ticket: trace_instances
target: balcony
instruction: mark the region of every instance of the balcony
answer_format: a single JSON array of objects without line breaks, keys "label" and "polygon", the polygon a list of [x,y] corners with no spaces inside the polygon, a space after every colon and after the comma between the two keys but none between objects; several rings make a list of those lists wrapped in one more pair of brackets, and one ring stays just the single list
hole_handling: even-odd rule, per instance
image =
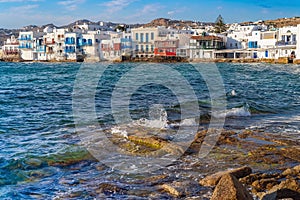
[{"label": "balcony", "polygon": [[22,36],[24,37],[19,37],[19,40],[22,41],[31,41],[33,39],[30,37]]},{"label": "balcony", "polygon": [[94,40],[90,39],[79,38],[77,41],[77,43],[79,47],[86,46],[93,46],[93,41]]},{"label": "balcony", "polygon": [[75,45],[75,41],[66,41],[65,44],[68,45]]},{"label": "balcony", "polygon": [[121,43],[125,43],[130,42],[131,44],[132,40],[131,38],[122,38],[121,41]]},{"label": "balcony", "polygon": [[18,55],[19,53],[19,51],[17,50],[5,50],[3,51],[5,55]]},{"label": "balcony", "polygon": [[276,46],[286,46],[293,45],[297,45],[297,42],[295,41],[288,41],[290,42],[282,41],[278,41],[277,43],[276,41]]},{"label": "balcony", "polygon": [[44,46],[40,46],[36,47],[36,48],[35,52],[44,53],[46,52],[46,47]]},{"label": "balcony", "polygon": [[19,49],[32,49],[32,46],[30,45],[23,45],[19,46]]}]

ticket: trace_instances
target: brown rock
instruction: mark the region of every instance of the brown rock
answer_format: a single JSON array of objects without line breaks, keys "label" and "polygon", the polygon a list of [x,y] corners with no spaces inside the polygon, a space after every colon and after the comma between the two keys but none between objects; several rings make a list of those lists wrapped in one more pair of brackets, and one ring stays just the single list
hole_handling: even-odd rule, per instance
[{"label": "brown rock", "polygon": [[284,188],[300,192],[300,185],[298,181],[294,179],[288,179],[286,180],[281,182],[279,186],[277,187],[281,188],[279,189]]},{"label": "brown rock", "polygon": [[290,168],[286,170],[281,174],[284,176],[295,176],[300,172],[296,172],[298,171],[292,168],[291,170]]},{"label": "brown rock", "polygon": [[230,174],[234,176],[239,179],[239,178],[243,178],[243,177],[247,176],[252,173],[252,169],[249,167],[242,167],[240,168],[231,170],[220,172],[217,173],[212,175],[208,176],[201,180],[200,181],[199,183],[204,186],[213,186],[217,185],[220,180],[224,174]]},{"label": "brown rock", "polygon": [[261,200],[272,200],[283,199],[300,200],[300,193],[297,192],[289,189],[284,188],[286,189],[280,189],[273,192],[270,192],[262,196]]},{"label": "brown rock", "polygon": [[216,188],[215,189],[212,197],[211,200],[253,200],[253,198],[247,190],[236,178],[236,177],[230,174],[227,174],[223,175]]},{"label": "brown rock", "polygon": [[96,191],[97,194],[102,194],[100,193],[109,194],[127,194],[128,190],[108,183],[102,183]]},{"label": "brown rock", "polygon": [[281,182],[279,185],[275,186],[267,193],[262,197],[262,200],[274,200],[278,199],[291,198],[294,200],[300,200],[300,185],[298,181],[294,179],[288,179],[286,180]]},{"label": "brown rock", "polygon": [[300,165],[299,165],[297,167],[296,165],[293,169],[298,173],[299,176],[300,172]]},{"label": "brown rock", "polygon": [[195,181],[190,180],[190,181],[177,182],[177,181],[171,183],[167,183],[160,186],[158,187],[163,191],[168,193],[174,197],[189,197],[194,196],[199,194],[203,188]]},{"label": "brown rock", "polygon": [[164,184],[161,186],[161,190],[162,189],[168,193],[175,197],[179,197],[182,196],[182,193],[175,188],[170,185],[166,184]]},{"label": "brown rock", "polygon": [[258,191],[263,191],[267,189],[268,191],[268,189],[272,189],[273,187],[279,183],[275,178],[268,178],[270,179],[265,179],[257,180],[252,183],[252,186]]}]

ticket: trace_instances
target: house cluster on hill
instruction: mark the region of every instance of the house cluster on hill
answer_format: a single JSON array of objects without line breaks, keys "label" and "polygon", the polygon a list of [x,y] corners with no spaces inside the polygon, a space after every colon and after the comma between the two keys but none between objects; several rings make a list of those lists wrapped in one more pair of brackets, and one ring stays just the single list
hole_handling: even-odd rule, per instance
[{"label": "house cluster on hill", "polygon": [[126,59],[149,59],[157,57],[178,57],[193,60],[232,59],[276,59],[285,58],[292,60],[300,57],[300,42],[300,25],[278,28],[274,28],[258,22],[250,24],[232,24],[223,32],[217,34],[213,26],[209,25],[196,27],[188,27],[174,28],[162,26],[150,27],[128,28],[123,25],[123,29],[111,30],[103,30],[103,24],[77,24],[72,28],[55,28],[47,27],[42,31],[21,31],[17,37],[13,36],[5,42],[2,48],[2,58],[16,57],[24,61],[89,61],[93,62],[102,61],[120,61]]}]

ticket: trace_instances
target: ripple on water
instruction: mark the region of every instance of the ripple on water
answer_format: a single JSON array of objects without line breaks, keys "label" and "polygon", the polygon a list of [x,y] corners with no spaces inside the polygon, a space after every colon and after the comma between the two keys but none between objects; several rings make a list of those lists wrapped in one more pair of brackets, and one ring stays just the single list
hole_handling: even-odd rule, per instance
[{"label": "ripple on water", "polygon": [[[183,181],[189,179],[196,181],[211,168],[217,167],[218,163],[212,158],[200,160],[196,157],[187,157],[185,161],[181,163],[177,162],[165,168],[154,172],[142,174],[123,174],[97,163],[93,157],[86,151],[75,145],[79,143],[73,119],[72,106],[72,96],[74,81],[80,64],[72,63],[8,63],[0,62],[0,198],[17,199],[31,199],[38,198],[51,199],[55,197],[70,198],[83,198],[98,195],[99,185],[103,183],[109,183],[115,188],[124,188],[135,192],[125,195],[115,194],[108,192],[105,197],[115,198],[120,197],[138,199],[147,199],[146,194],[151,194],[157,198],[166,199],[171,197],[162,193],[153,186],[165,183],[174,183],[179,180]],[[217,96],[221,99],[227,99],[228,112],[223,115],[230,115],[226,122],[226,128],[237,128],[259,129],[276,134],[284,134],[293,139],[299,140],[300,114],[300,73],[299,66],[293,65],[245,64],[231,64],[223,63],[217,64],[223,79],[227,96]],[[149,109],[156,104],[164,104],[168,117],[168,123],[166,127],[175,131],[177,126],[181,124],[179,103],[169,89],[152,85],[148,85],[139,89],[132,97],[131,111],[132,117],[136,120],[143,118],[149,120]],[[127,64],[114,64],[108,68],[106,79],[99,81],[98,90],[95,100],[99,119],[106,129],[110,129],[114,121],[110,111],[111,105],[111,93],[114,89],[116,81],[137,64],[125,63]],[[202,121],[207,122],[210,118],[210,112],[211,104],[206,84],[199,76],[198,72],[189,64],[168,64],[174,69],[178,70],[192,86],[199,100]],[[181,123],[189,125],[189,120]],[[118,159],[113,161],[118,164]]]}]

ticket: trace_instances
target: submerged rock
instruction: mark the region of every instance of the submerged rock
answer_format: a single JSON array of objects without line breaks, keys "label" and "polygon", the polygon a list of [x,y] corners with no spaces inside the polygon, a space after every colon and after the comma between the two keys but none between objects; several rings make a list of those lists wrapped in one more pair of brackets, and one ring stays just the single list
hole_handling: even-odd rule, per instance
[{"label": "submerged rock", "polygon": [[102,185],[101,183],[96,191],[97,194],[103,194],[101,193],[108,194],[116,194],[123,195],[128,193],[128,190],[112,184],[106,183],[102,183]]},{"label": "submerged rock", "polygon": [[163,191],[166,192],[172,196],[178,198],[189,197],[197,195],[200,192],[201,188],[197,181],[186,181],[180,182],[174,181],[176,182],[168,183],[164,184],[158,187]]},{"label": "submerged rock", "polygon": [[59,153],[57,154],[53,154],[46,157],[40,158],[44,161],[50,166],[68,166],[74,164],[79,163],[83,161],[96,161],[96,160],[86,149],[78,147],[74,147],[76,148],[72,148],[68,149],[64,152]]},{"label": "submerged rock", "polygon": [[27,159],[25,162],[26,164],[32,167],[37,168],[41,166],[42,165],[42,161],[40,159],[34,158],[29,158],[31,159]]},{"label": "submerged rock", "polygon": [[223,176],[227,174],[230,174],[236,177],[237,178],[242,178],[247,176],[251,174],[252,173],[252,169],[249,167],[245,167],[247,166],[239,168],[230,170],[229,170],[216,173],[212,175],[208,176],[201,180],[200,181],[199,183],[204,186],[213,186],[217,185],[220,180],[222,177]]},{"label": "submerged rock", "polygon": [[252,196],[250,194],[244,186],[238,181],[236,177],[230,174],[227,174],[223,175],[215,189],[212,197],[211,200],[253,200]]}]

